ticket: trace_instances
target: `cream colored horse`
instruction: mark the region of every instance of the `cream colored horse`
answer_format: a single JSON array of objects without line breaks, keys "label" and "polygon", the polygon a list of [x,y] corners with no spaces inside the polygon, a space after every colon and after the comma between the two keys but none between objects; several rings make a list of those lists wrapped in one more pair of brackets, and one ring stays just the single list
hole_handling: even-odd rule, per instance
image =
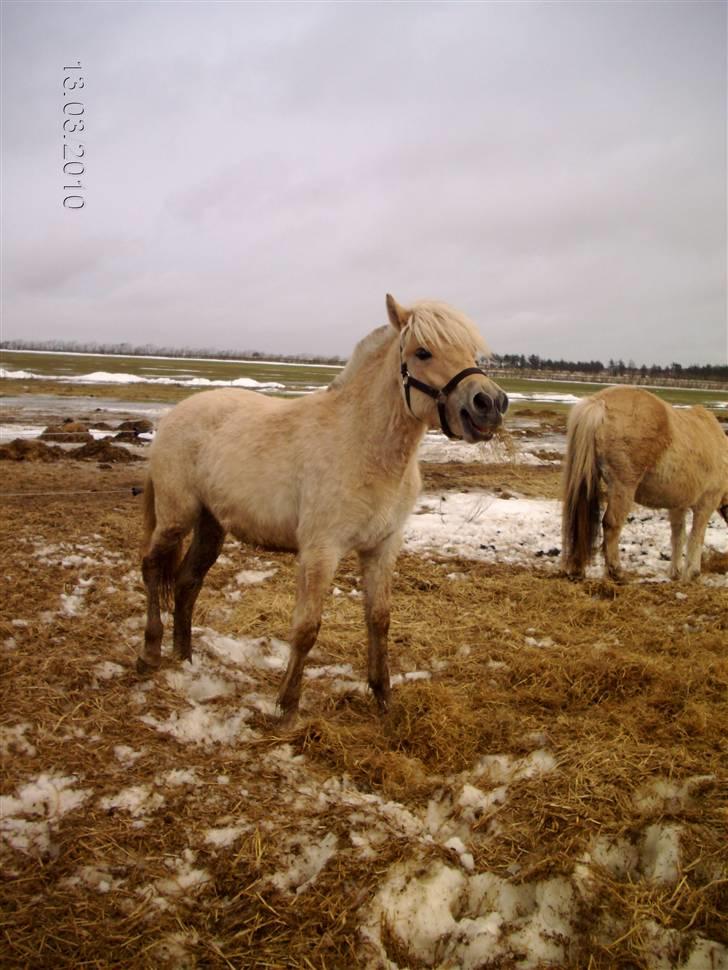
[{"label": "cream colored horse", "polygon": [[[705,530],[711,514],[718,509],[728,524],[728,440],[714,416],[701,407],[675,409],[644,389],[624,386],[608,388],[576,404],[569,418],[563,487],[562,560],[567,573],[580,579],[593,554],[599,526],[599,479],[606,485],[607,504],[602,523],[606,574],[618,582],[622,577],[619,560],[619,536],[633,502],[652,508],[669,509],[672,539],[671,578],[692,579],[699,575]],[[683,564],[687,509],[692,510],[692,527]]]},{"label": "cream colored horse", "polygon": [[[298,399],[275,398],[234,388],[202,392],[181,402],[161,422],[152,448],[145,497],[145,548],[141,567],[148,597],[145,639],[136,666],[141,674],[159,667],[163,632],[159,595],[174,594],[174,655],[190,658],[192,610],[205,575],[217,558],[226,532],[261,546],[299,552],[298,587],[290,637],[290,658],[278,699],[285,723],[291,723],[298,709],[304,662],[318,635],[323,602],[341,557],[356,550],[361,564],[368,643],[368,681],[381,711],[386,711],[390,695],[387,649],[392,571],[401,543],[401,530],[421,488],[416,449],[426,429],[440,426],[448,435],[472,442],[487,440],[500,424],[508,403],[506,395],[474,363],[485,347],[481,336],[466,317],[444,304],[423,301],[406,310],[387,296],[389,323],[361,341],[345,369],[329,388]],[[193,539],[182,559],[183,539],[192,531]]]}]

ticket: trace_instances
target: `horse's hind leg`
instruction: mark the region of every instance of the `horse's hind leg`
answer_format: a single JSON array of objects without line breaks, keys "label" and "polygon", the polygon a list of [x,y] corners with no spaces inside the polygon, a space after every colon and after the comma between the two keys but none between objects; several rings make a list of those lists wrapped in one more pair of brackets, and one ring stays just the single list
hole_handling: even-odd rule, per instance
[{"label": "horse's hind leg", "polygon": [[174,607],[173,652],[175,657],[182,659],[191,659],[191,628],[193,609],[207,572],[218,558],[224,539],[225,533],[220,524],[208,510],[203,507],[196,523],[191,543],[176,575],[174,591]]},{"label": "horse's hind leg", "polygon": [[623,578],[619,557],[619,540],[625,521],[634,501],[635,487],[625,485],[621,483],[610,483],[608,487],[608,497],[606,509],[602,520],[603,536],[603,551],[607,576],[615,582],[621,582]]},{"label": "horse's hind leg", "polygon": [[669,514],[671,529],[671,579],[679,579],[682,574],[682,563],[684,550],[686,531],[686,509],[670,509]]},{"label": "horse's hind leg", "polygon": [[163,634],[163,625],[161,619],[161,597],[166,594],[176,567],[184,532],[182,528],[170,528],[154,534],[149,550],[142,559],[142,573],[147,595],[147,615],[143,646],[137,658],[136,667],[138,673],[143,675],[151,673],[159,667],[161,658],[161,645]]},{"label": "horse's hind leg", "polygon": [[306,658],[314,644],[319,631],[324,598],[331,584],[339,559],[338,551],[318,549],[315,553],[301,553],[298,572],[296,601],[290,637],[290,656],[286,672],[279,691],[278,704],[281,710],[281,724],[289,727],[295,720],[299,704],[302,676]]},{"label": "horse's hind leg", "polygon": [[365,612],[368,637],[368,682],[382,714],[388,712],[391,692],[388,658],[388,634],[390,622],[391,582],[395,562],[401,545],[401,535],[397,533],[389,537],[374,550],[359,553],[362,572]]},{"label": "horse's hind leg", "polygon": [[717,506],[719,500],[717,496],[713,502],[702,501],[700,505],[693,508],[691,529],[687,545],[687,552],[683,575],[684,579],[689,581],[699,576],[701,569],[701,557],[706,528],[711,515]]}]

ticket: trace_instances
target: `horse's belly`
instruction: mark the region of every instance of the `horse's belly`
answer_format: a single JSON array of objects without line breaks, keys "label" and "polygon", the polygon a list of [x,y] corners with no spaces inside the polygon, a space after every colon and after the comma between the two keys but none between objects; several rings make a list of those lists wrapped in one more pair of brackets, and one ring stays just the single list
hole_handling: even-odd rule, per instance
[{"label": "horse's belly", "polygon": [[294,551],[298,549],[297,536],[298,519],[294,497],[284,490],[273,487],[260,489],[249,484],[245,487],[241,484],[223,501],[219,500],[208,503],[225,530],[240,540],[268,548]]},{"label": "horse's belly", "polygon": [[235,517],[223,520],[221,524],[225,530],[241,541],[260,546],[271,550],[296,551],[298,547],[295,528],[291,528],[289,524],[269,522],[252,517],[241,518],[239,515]]},{"label": "horse's belly", "polygon": [[651,508],[658,508],[665,509],[690,507],[693,503],[693,496],[687,493],[685,489],[678,487],[670,481],[656,476],[648,475],[642,480],[635,494],[635,501],[639,504]]}]

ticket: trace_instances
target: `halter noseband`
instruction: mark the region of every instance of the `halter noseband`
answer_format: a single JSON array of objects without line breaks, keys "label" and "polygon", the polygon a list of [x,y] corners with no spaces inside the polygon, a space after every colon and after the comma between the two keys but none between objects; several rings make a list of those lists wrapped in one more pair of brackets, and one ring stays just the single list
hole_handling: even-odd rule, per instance
[{"label": "halter noseband", "polygon": [[455,375],[443,388],[439,390],[413,377],[409,373],[406,362],[401,360],[401,375],[407,406],[411,413],[416,417],[412,409],[410,401],[410,388],[413,387],[436,400],[441,429],[448,438],[462,440],[460,436],[453,433],[447,420],[446,409],[447,398],[462,380],[471,375],[479,374],[487,377],[486,372],[477,366],[464,369]]}]

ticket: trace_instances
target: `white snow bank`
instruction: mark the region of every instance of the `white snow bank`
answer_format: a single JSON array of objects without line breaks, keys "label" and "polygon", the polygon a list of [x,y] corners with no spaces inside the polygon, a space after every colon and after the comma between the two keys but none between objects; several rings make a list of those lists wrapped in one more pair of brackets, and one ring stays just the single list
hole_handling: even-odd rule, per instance
[{"label": "white snow bank", "polygon": [[[555,569],[560,567],[561,537],[561,503],[554,500],[518,498],[504,499],[484,491],[428,493],[421,496],[404,529],[405,550],[423,555],[457,556],[468,559],[534,565]],[[665,580],[669,576],[670,528],[667,513],[636,506],[623,530],[620,540],[621,560],[624,568],[647,577]],[[728,531],[716,513],[709,522],[705,539],[705,547],[728,553]],[[598,553],[589,571],[590,575],[601,575],[603,567]],[[728,586],[728,575],[709,576],[710,584]]]},{"label": "white snow bank", "polygon": [[213,380],[202,377],[189,377],[180,375],[175,377],[147,377],[135,374],[100,371],[76,375],[44,375],[22,370],[12,371],[0,367],[0,378],[31,380],[38,379],[68,383],[110,384],[125,385],[133,384],[176,385],[187,387],[234,387],[259,390],[276,390],[285,388],[284,384],[277,382],[262,382],[246,377],[229,380]]}]

